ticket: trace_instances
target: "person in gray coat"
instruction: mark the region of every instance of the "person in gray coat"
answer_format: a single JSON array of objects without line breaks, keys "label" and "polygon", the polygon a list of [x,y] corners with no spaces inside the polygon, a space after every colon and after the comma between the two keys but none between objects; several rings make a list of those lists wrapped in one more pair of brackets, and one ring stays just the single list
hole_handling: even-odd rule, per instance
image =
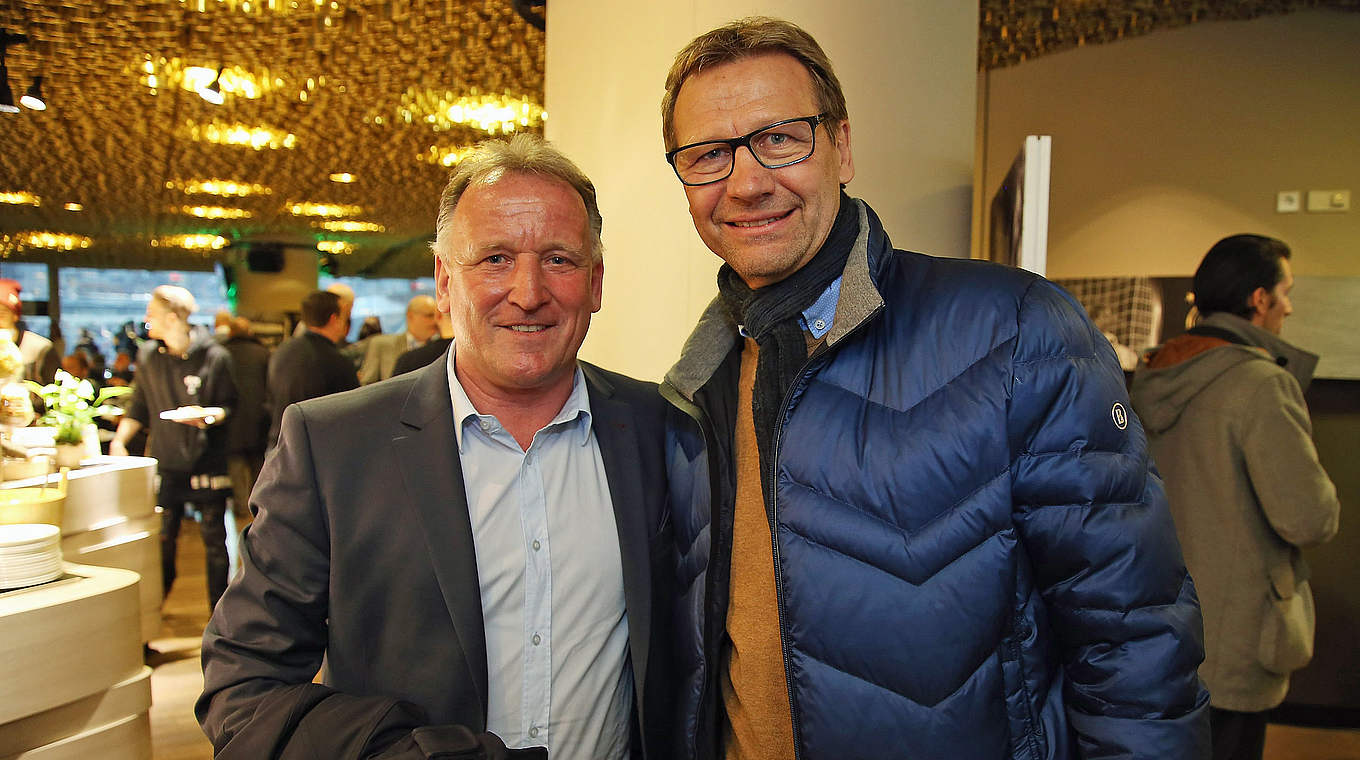
[{"label": "person in gray coat", "polygon": [[1312,658],[1313,602],[1301,549],[1330,540],[1337,532],[1340,507],[1335,487],[1319,463],[1303,394],[1319,358],[1279,338],[1284,319],[1292,312],[1290,251],[1282,241],[1256,235],[1235,235],[1215,243],[1199,266],[1192,285],[1200,320],[1192,330],[1151,351],[1134,376],[1131,399],[1149,434],[1152,453],[1162,473],[1187,565],[1199,592],[1204,621],[1206,658],[1199,671],[1211,692],[1213,758],[1262,758],[1267,711],[1284,701],[1290,674]]}]

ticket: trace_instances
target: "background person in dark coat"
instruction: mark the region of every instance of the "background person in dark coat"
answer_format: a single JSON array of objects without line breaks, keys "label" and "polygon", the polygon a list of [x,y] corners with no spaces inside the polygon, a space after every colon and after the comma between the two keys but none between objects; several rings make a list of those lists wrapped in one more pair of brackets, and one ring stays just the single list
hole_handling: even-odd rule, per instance
[{"label": "background person in dark coat", "polygon": [[228,468],[232,483],[234,510],[239,516],[246,514],[249,495],[263,463],[270,420],[265,404],[267,371],[270,355],[269,350],[254,336],[250,321],[239,316],[225,320],[226,333],[217,337],[232,358],[233,371],[238,393],[237,406],[227,424]]},{"label": "background person in dark coat", "polygon": [[304,298],[301,307],[306,331],[303,335],[284,342],[270,359],[267,377],[267,394],[271,420],[267,443],[271,450],[277,442],[283,413],[289,404],[351,389],[359,386],[353,364],[341,354],[337,344],[345,336],[348,324],[342,310],[340,296],[330,291],[315,291]]}]

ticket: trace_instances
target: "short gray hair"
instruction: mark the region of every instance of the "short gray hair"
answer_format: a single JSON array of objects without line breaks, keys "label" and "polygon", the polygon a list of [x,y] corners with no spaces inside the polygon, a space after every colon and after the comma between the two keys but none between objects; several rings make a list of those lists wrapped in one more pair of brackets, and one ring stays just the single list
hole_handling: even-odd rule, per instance
[{"label": "short gray hair", "polygon": [[459,162],[441,196],[436,228],[436,238],[430,246],[436,255],[447,256],[452,243],[450,239],[454,213],[463,194],[473,183],[494,180],[511,173],[534,174],[563,181],[576,191],[584,203],[589,223],[589,253],[596,264],[602,260],[603,248],[601,237],[602,221],[594,185],[586,175],[564,154],[541,137],[522,132],[508,140],[500,139],[488,140],[478,144]]}]

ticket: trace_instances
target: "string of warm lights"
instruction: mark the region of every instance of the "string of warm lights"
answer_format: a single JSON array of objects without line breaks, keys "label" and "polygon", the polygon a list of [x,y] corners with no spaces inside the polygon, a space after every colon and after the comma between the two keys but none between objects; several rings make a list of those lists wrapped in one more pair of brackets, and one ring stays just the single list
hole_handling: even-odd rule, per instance
[{"label": "string of warm lights", "polygon": [[479,94],[474,87],[471,95],[459,95],[451,91],[420,89],[413,86],[401,94],[398,117],[407,124],[423,123],[438,131],[445,131],[456,126],[472,127],[491,135],[512,133],[520,130],[541,128],[548,115],[541,106],[527,98],[505,94]]},{"label": "string of warm lights", "polygon": [[337,232],[382,232],[386,229],[384,225],[373,222],[346,220],[329,220],[315,223],[315,226],[328,231]]},{"label": "string of warm lights", "polygon": [[164,236],[151,240],[150,244],[153,248],[160,247],[175,247],[190,250],[219,250],[225,247],[230,241],[220,235],[201,234],[187,234]]},{"label": "string of warm lights", "polygon": [[202,179],[200,180],[170,180],[165,183],[165,188],[177,190],[189,195],[204,194],[215,195],[225,197],[245,197],[253,195],[272,195],[272,189],[261,184],[241,181],[216,179]]},{"label": "string of warm lights", "polygon": [[355,249],[355,245],[349,242],[337,240],[321,240],[316,243],[317,250],[327,253],[336,254],[347,254],[352,253]]},{"label": "string of warm lights", "polygon": [[340,217],[357,215],[363,211],[362,207],[357,205],[317,203],[311,202],[290,202],[284,207],[288,212],[296,216]]},{"label": "string of warm lights", "polygon": [[297,146],[298,138],[294,134],[264,126],[251,126],[214,121],[199,123],[193,120],[187,120],[176,134],[187,139],[222,145],[249,147],[255,150],[272,149],[292,149]]},{"label": "string of warm lights", "polygon": [[204,219],[247,219],[253,216],[252,212],[245,209],[214,206],[181,206],[174,210],[185,214]]},{"label": "string of warm lights", "polygon": [[30,248],[37,248],[49,250],[66,251],[89,248],[93,244],[93,240],[87,236],[45,231],[27,231],[0,235],[0,255],[6,256]]},{"label": "string of warm lights", "polygon": [[24,205],[39,206],[41,203],[41,198],[33,193],[25,191],[0,191],[0,203],[16,205]]}]

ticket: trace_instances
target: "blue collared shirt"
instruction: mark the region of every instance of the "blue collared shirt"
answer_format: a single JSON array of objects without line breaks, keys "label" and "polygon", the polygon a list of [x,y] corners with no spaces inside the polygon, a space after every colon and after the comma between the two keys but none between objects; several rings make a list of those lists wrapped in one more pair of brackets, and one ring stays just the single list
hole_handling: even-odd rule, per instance
[{"label": "blue collared shirt", "polygon": [[629,747],[629,725],[634,688],[628,657],[628,630],[622,580],[622,562],[610,493],[596,437],[583,374],[578,366],[569,398],[554,419],[537,433],[525,451],[494,416],[478,413],[456,378],[456,342],[448,355],[447,368],[458,448],[464,476],[473,534],[485,632],[489,681],[487,728],[511,747],[548,746],[553,759],[627,758]]},{"label": "blue collared shirt", "polygon": [[[800,318],[804,329],[811,333],[815,339],[821,339],[832,327],[839,298],[839,290],[841,285],[842,277],[838,276],[818,298],[817,300],[803,311]],[[742,324],[738,329],[742,337],[752,337]]]}]

